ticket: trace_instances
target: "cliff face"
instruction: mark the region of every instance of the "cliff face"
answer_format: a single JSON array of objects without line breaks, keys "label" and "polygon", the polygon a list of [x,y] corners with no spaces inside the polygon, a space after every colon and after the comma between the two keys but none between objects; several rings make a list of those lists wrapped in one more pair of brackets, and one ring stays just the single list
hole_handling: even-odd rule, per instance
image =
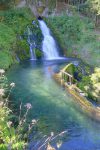
[{"label": "cliff face", "polygon": [[68,9],[68,1],[66,0],[44,0],[46,1],[42,0],[38,0],[40,1],[34,0],[35,1],[25,0],[20,0],[19,5],[18,3],[17,7],[22,7],[26,6],[30,7],[31,10],[36,17],[41,16],[47,17],[48,15],[53,13],[54,11],[56,16],[57,13],[57,15],[63,12],[63,11],[67,11]]}]

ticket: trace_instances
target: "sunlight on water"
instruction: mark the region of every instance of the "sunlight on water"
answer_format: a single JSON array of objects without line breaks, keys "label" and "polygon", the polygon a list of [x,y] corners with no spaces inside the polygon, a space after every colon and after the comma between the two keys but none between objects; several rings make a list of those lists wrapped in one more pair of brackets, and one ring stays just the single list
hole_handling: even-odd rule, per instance
[{"label": "sunlight on water", "polygon": [[29,114],[29,119],[33,119],[34,118],[39,119],[39,130],[44,134],[48,134],[53,131],[54,133],[58,133],[62,131],[66,130],[68,131],[66,139],[63,144],[61,148],[61,150],[95,150],[100,149],[100,128],[99,124],[92,120],[84,114],[81,112],[81,108],[79,108],[72,97],[61,87],[53,80],[51,76],[52,72],[52,68],[54,68],[58,65],[56,64],[50,66],[42,64],[38,62],[34,62],[33,64],[30,62],[26,62],[19,65],[14,66],[7,72],[7,76],[10,82],[15,82],[16,86],[12,94],[13,100],[14,100],[16,104],[18,104],[20,99],[24,104],[28,102],[32,104],[32,109]]}]

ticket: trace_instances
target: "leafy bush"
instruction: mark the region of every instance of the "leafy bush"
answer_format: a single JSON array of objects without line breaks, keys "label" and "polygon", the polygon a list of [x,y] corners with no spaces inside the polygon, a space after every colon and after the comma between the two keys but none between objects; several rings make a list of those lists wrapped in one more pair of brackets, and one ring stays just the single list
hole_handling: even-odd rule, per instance
[{"label": "leafy bush", "polygon": [[99,102],[100,104],[100,68],[95,68],[94,73],[93,73],[89,76],[84,76],[80,82],[78,83],[78,87],[87,93],[89,98],[91,98],[91,99]]}]

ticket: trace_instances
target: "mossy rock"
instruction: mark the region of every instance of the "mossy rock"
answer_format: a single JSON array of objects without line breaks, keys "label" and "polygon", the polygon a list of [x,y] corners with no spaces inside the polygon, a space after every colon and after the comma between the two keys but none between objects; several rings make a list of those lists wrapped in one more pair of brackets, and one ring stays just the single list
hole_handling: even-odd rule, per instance
[{"label": "mossy rock", "polygon": [[[62,69],[62,71],[66,72],[73,76],[73,82],[75,82],[74,77],[75,70],[75,66],[71,63],[69,64]],[[66,81],[69,82],[69,77],[64,74],[62,74],[62,78]]]},{"label": "mossy rock", "polygon": [[64,71],[72,75],[73,76],[75,72],[75,68],[74,64],[71,63],[69,64],[62,69]]}]

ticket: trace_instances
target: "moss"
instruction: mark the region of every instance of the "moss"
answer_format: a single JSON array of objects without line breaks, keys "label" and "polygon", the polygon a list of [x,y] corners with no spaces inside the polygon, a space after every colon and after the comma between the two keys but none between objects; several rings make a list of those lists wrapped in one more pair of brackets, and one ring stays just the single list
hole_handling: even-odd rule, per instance
[{"label": "moss", "polygon": [[25,60],[23,59],[29,58],[29,46],[26,40],[24,39],[22,40],[17,40],[17,44],[16,42],[17,46],[16,55],[17,53],[17,55],[20,59],[21,60]]},{"label": "moss", "polygon": [[75,66],[71,63],[69,64],[63,68],[63,72],[64,71],[72,75],[74,75],[75,70]]},{"label": "moss", "polygon": [[39,49],[35,49],[36,55],[37,58],[41,58],[42,57],[42,53]]},{"label": "moss", "polygon": [[[67,72],[68,73],[74,77],[75,70],[75,66],[71,63],[69,64],[62,69],[62,71]],[[62,74],[63,76],[62,77],[65,81],[69,82],[69,77],[64,74]],[[73,82],[75,82],[75,79],[73,77]]]}]

